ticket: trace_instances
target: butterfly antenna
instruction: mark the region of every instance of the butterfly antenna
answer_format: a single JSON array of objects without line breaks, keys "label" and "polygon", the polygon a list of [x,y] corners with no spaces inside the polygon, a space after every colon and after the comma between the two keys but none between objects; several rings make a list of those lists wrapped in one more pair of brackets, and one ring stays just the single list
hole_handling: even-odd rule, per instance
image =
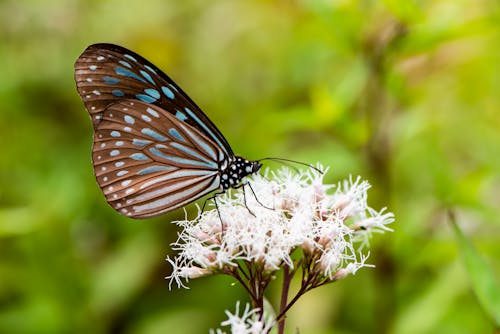
[{"label": "butterfly antenna", "polygon": [[271,157],[268,157],[264,158],[257,160],[258,162],[266,160],[270,160],[272,161],[279,162],[285,165],[292,166],[288,163],[292,163],[305,166],[315,170],[316,171],[323,175],[323,172],[318,168],[310,164],[294,160],[283,158]]}]

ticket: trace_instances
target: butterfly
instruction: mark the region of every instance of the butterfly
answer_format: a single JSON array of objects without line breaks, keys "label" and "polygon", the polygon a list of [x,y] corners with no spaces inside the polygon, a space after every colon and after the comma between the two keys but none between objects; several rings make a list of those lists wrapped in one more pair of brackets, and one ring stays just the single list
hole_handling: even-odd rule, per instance
[{"label": "butterfly", "polygon": [[258,172],[262,165],[259,161],[252,161],[235,155],[227,141],[217,127],[176,83],[154,65],[136,53],[118,45],[101,43],[88,46],[75,62],[75,79],[78,92],[91,117],[94,131],[92,159],[96,179],[108,202],[118,212],[132,218],[145,218],[157,216],[184,206],[216,190],[221,192],[244,185],[242,181],[247,176]]}]

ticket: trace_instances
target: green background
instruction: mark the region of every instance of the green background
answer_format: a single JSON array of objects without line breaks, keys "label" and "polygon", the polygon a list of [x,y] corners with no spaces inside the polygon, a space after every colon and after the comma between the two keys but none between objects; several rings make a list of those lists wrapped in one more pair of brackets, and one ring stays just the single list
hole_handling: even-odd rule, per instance
[{"label": "green background", "polygon": [[[99,42],[117,43],[138,52],[169,74],[198,103],[225,135],[236,153],[252,159],[275,156],[331,166],[326,180],[332,183],[356,174],[372,182],[368,203],[376,209],[386,206],[396,214],[395,232],[374,236],[369,262],[376,265],[332,285],[319,288],[302,298],[289,314],[289,333],[364,333],[494,333],[493,315],[499,291],[495,282],[500,266],[500,113],[500,6],[494,0],[394,1],[230,1],[1,0],[0,11],[0,333],[205,333],[225,319],[224,309],[234,310],[236,300],[247,301],[243,290],[229,278],[218,276],[192,280],[190,290],[168,289],[169,265],[164,261],[178,232],[170,221],[184,217],[181,209],[156,219],[135,221],[117,214],[107,204],[94,179],[90,157],[92,134],[91,122],[77,94],[73,78],[73,63],[87,45]],[[447,213],[451,210],[466,238],[457,238]],[[277,283],[268,297],[276,303]],[[469,257],[460,255],[474,243]],[[187,208],[191,216],[195,215],[193,204]]]}]

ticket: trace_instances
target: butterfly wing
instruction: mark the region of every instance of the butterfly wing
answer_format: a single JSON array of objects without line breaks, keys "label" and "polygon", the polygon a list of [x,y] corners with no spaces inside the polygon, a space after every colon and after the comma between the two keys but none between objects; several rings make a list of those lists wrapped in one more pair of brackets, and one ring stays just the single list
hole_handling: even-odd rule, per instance
[{"label": "butterfly wing", "polygon": [[102,43],[89,46],[75,62],[75,79],[78,91],[92,119],[94,129],[99,125],[103,118],[103,114],[108,105],[124,99],[134,99],[153,104],[169,112],[179,119],[195,128],[222,148],[226,156],[234,156],[231,148],[224,137],[217,128],[193,101],[170,78],[154,65],[139,55],[125,48],[116,45]]},{"label": "butterfly wing", "polygon": [[137,218],[153,217],[183,206],[217,189],[220,185],[219,166],[226,158],[222,149],[202,132],[156,105],[137,100],[127,99],[111,103],[101,111],[102,117],[96,125],[93,148],[93,161],[96,178],[110,205],[118,211],[130,217]]}]

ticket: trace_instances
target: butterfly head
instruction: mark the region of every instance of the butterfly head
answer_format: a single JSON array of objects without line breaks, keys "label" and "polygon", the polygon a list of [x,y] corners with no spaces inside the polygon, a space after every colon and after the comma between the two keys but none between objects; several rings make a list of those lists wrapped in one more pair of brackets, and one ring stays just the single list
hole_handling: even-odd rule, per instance
[{"label": "butterfly head", "polygon": [[254,174],[258,172],[263,165],[257,161],[250,161],[241,157],[236,156],[226,169],[222,170],[221,175],[221,187],[223,191],[224,191],[230,188],[234,188],[238,186],[243,178],[249,175]]}]

